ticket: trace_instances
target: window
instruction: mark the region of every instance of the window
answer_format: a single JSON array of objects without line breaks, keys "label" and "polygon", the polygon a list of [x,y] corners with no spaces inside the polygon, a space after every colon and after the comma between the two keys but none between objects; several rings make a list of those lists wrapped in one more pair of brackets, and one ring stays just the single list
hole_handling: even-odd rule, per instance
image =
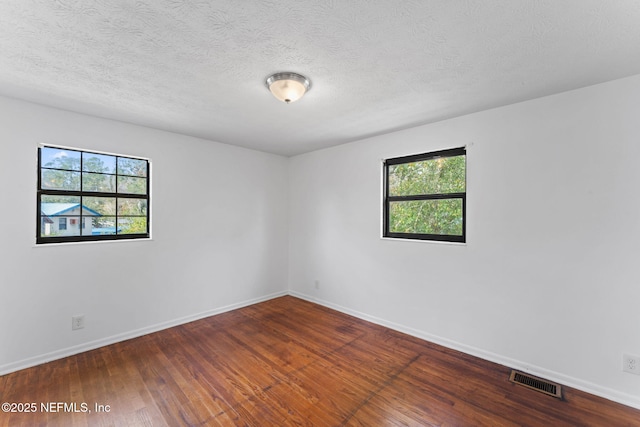
[{"label": "window", "polygon": [[384,195],[383,218],[383,237],[458,242],[465,242],[466,236],[466,148],[446,150],[384,160]]},{"label": "window", "polygon": [[150,164],[146,159],[78,150],[52,146],[41,146],[38,150],[37,224],[36,239],[37,244],[70,242],[148,238],[150,234]]}]

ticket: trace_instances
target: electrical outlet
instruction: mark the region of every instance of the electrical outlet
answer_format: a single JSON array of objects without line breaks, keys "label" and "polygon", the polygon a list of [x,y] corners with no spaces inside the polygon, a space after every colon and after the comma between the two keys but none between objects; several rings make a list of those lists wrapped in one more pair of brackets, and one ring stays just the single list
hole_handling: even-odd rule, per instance
[{"label": "electrical outlet", "polygon": [[315,283],[315,289],[319,289],[320,288],[320,284],[319,280],[315,280],[314,285]]},{"label": "electrical outlet", "polygon": [[78,315],[72,317],[72,330],[76,330],[85,328],[84,327],[85,319],[84,315]]},{"label": "electrical outlet", "polygon": [[640,375],[640,356],[635,356],[628,354],[623,354],[623,371],[629,373]]}]

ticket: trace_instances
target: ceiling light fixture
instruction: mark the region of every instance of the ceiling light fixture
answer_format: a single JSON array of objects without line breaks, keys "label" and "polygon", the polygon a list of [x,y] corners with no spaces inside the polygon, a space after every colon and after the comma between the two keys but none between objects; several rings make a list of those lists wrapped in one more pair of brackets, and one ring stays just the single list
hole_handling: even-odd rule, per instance
[{"label": "ceiling light fixture", "polygon": [[273,95],[278,99],[288,104],[296,101],[302,97],[311,87],[311,83],[309,79],[302,75],[291,72],[281,72],[269,76],[266,80],[266,85]]}]

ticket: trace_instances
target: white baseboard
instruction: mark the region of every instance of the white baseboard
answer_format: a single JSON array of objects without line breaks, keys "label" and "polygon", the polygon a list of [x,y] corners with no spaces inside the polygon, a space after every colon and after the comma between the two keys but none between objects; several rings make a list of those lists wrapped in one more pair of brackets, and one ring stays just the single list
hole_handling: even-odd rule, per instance
[{"label": "white baseboard", "polygon": [[543,368],[535,366],[513,359],[457,342],[435,335],[398,324],[344,307],[300,292],[290,290],[289,295],[315,303],[355,317],[373,323],[455,350],[492,362],[515,369],[571,387],[633,408],[640,409],[640,397],[624,393]]},{"label": "white baseboard", "polygon": [[286,291],[280,292],[248,300],[218,308],[179,318],[131,331],[96,340],[32,357],[8,364],[0,365],[0,376],[13,372],[84,352],[119,342],[138,337],[204,318],[223,313],[279,297],[290,294]]}]

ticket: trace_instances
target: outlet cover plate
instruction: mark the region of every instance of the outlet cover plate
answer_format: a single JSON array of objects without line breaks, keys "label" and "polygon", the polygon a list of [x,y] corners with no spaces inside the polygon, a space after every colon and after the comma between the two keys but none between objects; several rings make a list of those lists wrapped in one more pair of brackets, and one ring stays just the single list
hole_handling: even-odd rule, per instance
[{"label": "outlet cover plate", "polygon": [[629,373],[633,374],[640,375],[640,356],[636,356],[628,354],[623,354],[623,371]]},{"label": "outlet cover plate", "polygon": [[84,315],[78,315],[72,317],[72,330],[76,330],[85,328],[84,327]]}]

